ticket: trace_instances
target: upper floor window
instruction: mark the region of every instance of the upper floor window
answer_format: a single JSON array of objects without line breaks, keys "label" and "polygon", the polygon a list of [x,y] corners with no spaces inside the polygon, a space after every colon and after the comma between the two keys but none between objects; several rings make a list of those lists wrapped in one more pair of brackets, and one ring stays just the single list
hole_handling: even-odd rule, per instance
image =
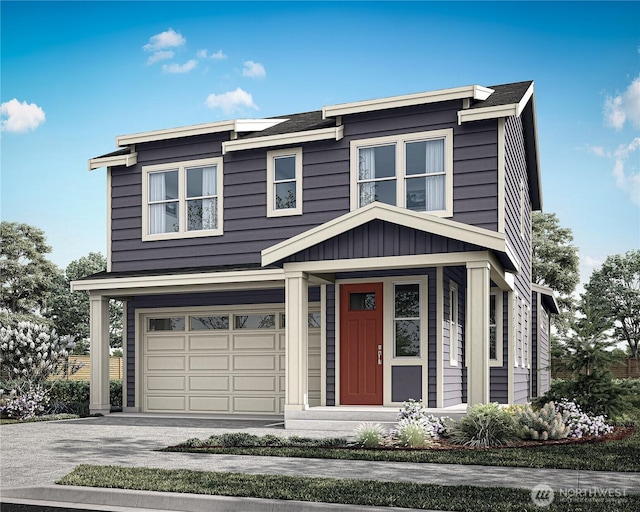
[{"label": "upper floor window", "polygon": [[302,215],[302,148],[294,148],[267,152],[267,217],[298,215]]},{"label": "upper floor window", "polygon": [[159,240],[190,237],[222,235],[222,221],[223,203],[222,184],[222,158],[209,159],[167,164],[143,166],[143,240]]},{"label": "upper floor window", "polygon": [[351,206],[352,210],[362,207],[374,201],[395,205],[419,212],[425,212],[440,216],[453,216],[453,129],[433,131],[370,139],[356,140],[351,142],[351,185],[352,189]]}]

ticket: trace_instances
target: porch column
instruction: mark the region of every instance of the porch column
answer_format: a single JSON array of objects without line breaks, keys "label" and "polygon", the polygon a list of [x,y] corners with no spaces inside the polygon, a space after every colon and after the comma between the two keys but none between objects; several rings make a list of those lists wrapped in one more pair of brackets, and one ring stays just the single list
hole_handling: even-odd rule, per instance
[{"label": "porch column", "polygon": [[466,336],[467,386],[467,402],[469,406],[489,402],[489,314],[490,290],[490,265],[488,261],[467,263],[467,301],[466,310],[467,314],[466,323],[467,329]]},{"label": "porch column", "polygon": [[295,272],[285,272],[285,300],[286,322],[286,356],[285,379],[286,384],[285,403],[285,411],[300,411],[308,409],[308,275],[303,272],[293,271]]},{"label": "porch column", "polygon": [[109,371],[109,298],[91,293],[90,298],[90,401],[89,409],[91,414],[110,414]]}]

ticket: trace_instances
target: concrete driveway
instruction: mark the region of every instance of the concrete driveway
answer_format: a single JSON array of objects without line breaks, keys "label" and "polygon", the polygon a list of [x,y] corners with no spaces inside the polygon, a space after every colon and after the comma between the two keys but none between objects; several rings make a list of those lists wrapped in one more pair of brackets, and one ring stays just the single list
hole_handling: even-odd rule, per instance
[{"label": "concrete driveway", "polygon": [[[401,481],[449,485],[501,486],[533,489],[536,485],[547,484],[556,489],[588,489],[599,488],[618,489],[628,493],[638,493],[637,474],[631,473],[599,472],[437,464],[398,463],[220,455],[207,455],[180,453],[162,453],[155,450],[195,437],[206,438],[213,434],[240,430],[256,434],[302,435],[312,437],[336,437],[336,432],[310,431],[285,431],[278,420],[271,418],[245,419],[240,418],[194,419],[152,417],[122,413],[103,417],[51,422],[41,422],[0,426],[1,472],[1,496],[27,496],[28,490],[16,494],[15,488],[48,488],[51,495],[53,484],[80,464],[114,465],[253,473]],[[119,491],[120,499],[126,499],[126,493]]]}]

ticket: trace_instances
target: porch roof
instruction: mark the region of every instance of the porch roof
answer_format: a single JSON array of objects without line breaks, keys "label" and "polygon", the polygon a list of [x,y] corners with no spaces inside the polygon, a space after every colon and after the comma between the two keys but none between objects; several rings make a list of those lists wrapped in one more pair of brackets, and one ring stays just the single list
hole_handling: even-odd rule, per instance
[{"label": "porch roof", "polygon": [[507,243],[504,235],[497,232],[446,219],[412,211],[383,203],[375,202],[343,215],[326,223],[306,231],[296,236],[265,249],[261,253],[263,266],[278,264],[300,252],[356,229],[368,223],[380,221],[397,225],[406,228],[467,244],[477,251],[492,251],[505,269],[519,272],[519,263]]}]

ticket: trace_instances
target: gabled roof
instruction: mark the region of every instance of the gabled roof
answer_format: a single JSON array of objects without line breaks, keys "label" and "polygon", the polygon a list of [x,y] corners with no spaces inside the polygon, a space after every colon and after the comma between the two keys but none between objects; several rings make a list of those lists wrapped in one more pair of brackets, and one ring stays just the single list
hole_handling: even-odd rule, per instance
[{"label": "gabled roof", "polygon": [[548,311],[553,314],[559,314],[560,310],[553,291],[551,288],[533,283],[531,285],[532,292],[533,291],[541,294],[541,300],[543,304]]},{"label": "gabled roof", "polygon": [[364,207],[357,209],[268,248],[264,249],[261,253],[263,266],[271,265],[297,253],[372,221],[379,220],[476,245],[498,253],[503,256],[505,267],[519,272],[519,264],[512,255],[503,234],[493,231],[417,212],[378,202],[374,202]]}]

